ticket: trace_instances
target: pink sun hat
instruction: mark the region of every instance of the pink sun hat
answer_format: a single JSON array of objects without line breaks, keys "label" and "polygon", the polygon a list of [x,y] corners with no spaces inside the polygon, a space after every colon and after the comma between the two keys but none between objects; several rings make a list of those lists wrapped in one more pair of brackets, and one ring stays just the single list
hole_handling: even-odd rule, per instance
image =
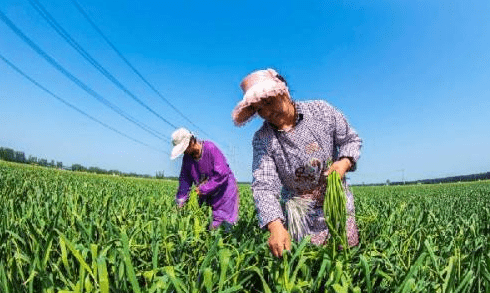
[{"label": "pink sun hat", "polygon": [[244,93],[243,99],[239,102],[232,112],[232,118],[236,126],[242,126],[252,119],[257,112],[250,106],[264,99],[282,94],[285,94],[289,96],[289,91],[284,81],[278,78],[279,74],[273,69],[267,69],[265,70],[260,70],[253,72],[245,77],[242,81],[240,85],[241,88]]}]

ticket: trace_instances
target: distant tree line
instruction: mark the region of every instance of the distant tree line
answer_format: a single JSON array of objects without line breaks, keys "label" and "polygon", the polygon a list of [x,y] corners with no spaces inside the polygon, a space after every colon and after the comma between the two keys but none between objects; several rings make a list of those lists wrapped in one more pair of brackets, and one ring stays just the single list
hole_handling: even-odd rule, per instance
[{"label": "distant tree line", "polygon": [[49,161],[43,158],[38,158],[34,156],[29,156],[27,159],[24,152],[18,151],[12,150],[14,149],[0,147],[0,159],[7,161],[20,163],[33,164],[48,167],[52,167],[61,168],[63,167],[62,162],[56,162],[53,160]]},{"label": "distant tree line", "polygon": [[462,182],[471,181],[486,180],[490,180],[490,172],[485,172],[483,173],[472,174],[466,175],[462,175],[446,177],[430,179],[417,180],[409,181],[403,181],[391,182],[387,179],[386,183],[356,184],[357,185],[369,186],[390,185],[397,185],[420,184],[436,184],[441,183]]},{"label": "distant tree line", "polygon": [[433,184],[442,183],[459,182],[472,181],[485,180],[490,179],[490,172],[486,172],[484,173],[472,174],[466,175],[462,175],[446,177],[441,178],[429,179],[418,180],[402,182],[391,182],[390,185],[416,184]]},{"label": "distant tree line", "polygon": [[[24,152],[18,151],[8,148],[0,147],[0,160],[19,163],[37,165],[47,167],[73,171],[86,172],[101,174],[105,174],[121,176],[133,177],[152,178],[152,176],[145,174],[130,173],[126,173],[116,170],[107,170],[97,167],[86,167],[80,164],[72,164],[69,168],[68,166],[64,166],[62,162],[52,160],[50,161],[44,158],[39,158],[30,155],[27,159]],[[163,170],[162,172],[157,172],[154,178],[159,179],[165,178]]]}]

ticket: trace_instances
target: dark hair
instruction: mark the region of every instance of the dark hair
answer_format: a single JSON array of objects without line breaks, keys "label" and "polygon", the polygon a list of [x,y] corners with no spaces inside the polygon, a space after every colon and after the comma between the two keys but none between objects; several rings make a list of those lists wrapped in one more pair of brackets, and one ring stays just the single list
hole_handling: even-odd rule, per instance
[{"label": "dark hair", "polygon": [[285,83],[286,87],[287,86],[287,82],[284,77],[279,74],[277,74],[276,77],[280,80]]},{"label": "dark hair", "polygon": [[[297,106],[295,100],[292,98],[291,93],[291,89],[288,88],[289,95],[288,95],[291,101],[292,102],[295,109],[295,114],[297,109]],[[288,86],[286,79],[281,75],[278,73],[277,72],[276,78],[277,78],[281,81],[287,86]]]},{"label": "dark hair", "polygon": [[190,138],[189,145],[196,143],[197,140],[195,136],[194,135]]}]

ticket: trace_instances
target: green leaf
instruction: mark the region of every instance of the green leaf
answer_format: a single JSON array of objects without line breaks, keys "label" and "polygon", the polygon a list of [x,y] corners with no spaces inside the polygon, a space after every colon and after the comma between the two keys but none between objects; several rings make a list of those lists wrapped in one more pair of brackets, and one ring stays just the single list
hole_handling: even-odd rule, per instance
[{"label": "green leaf", "polygon": [[109,282],[107,269],[106,265],[105,258],[104,256],[100,256],[97,260],[97,268],[99,280],[99,285],[101,293],[109,293]]},{"label": "green leaf", "polygon": [[126,268],[127,273],[132,286],[133,291],[137,293],[141,292],[138,282],[137,282],[135,273],[134,268],[132,264],[131,257],[129,250],[129,243],[127,235],[125,231],[121,231],[121,241],[123,245],[123,257]]},{"label": "green leaf", "polygon": [[361,255],[360,258],[361,265],[363,272],[365,276],[365,280],[367,287],[367,292],[370,293],[372,292],[372,284],[370,278],[370,272],[369,265],[367,262],[367,261],[363,255]]},{"label": "green leaf", "polygon": [[231,253],[228,249],[224,248],[224,249],[219,250],[218,255],[220,266],[220,272],[219,287],[219,291],[221,291],[223,287],[224,282],[226,279],[226,273],[230,259]]},{"label": "green leaf", "polygon": [[213,273],[212,269],[208,267],[208,268],[205,269],[203,274],[204,278],[204,285],[208,293],[210,293],[212,292],[213,284]]},{"label": "green leaf", "polygon": [[[70,251],[75,257],[83,268],[95,279],[95,278],[92,271],[90,267],[85,261],[80,253],[68,239],[67,241],[67,239],[63,233],[59,232],[60,238],[60,244],[62,239],[63,242]],[[66,261],[64,260],[63,260],[64,262]],[[67,260],[66,263],[67,265]]]}]

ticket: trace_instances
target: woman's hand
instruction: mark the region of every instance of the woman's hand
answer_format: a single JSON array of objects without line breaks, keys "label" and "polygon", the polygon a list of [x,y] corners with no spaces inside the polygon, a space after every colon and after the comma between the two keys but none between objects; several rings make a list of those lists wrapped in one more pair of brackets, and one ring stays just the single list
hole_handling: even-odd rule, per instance
[{"label": "woman's hand", "polygon": [[267,226],[270,232],[270,236],[268,241],[269,247],[273,255],[277,257],[282,257],[283,250],[290,251],[291,247],[291,242],[290,237],[287,231],[284,227],[280,219],[276,219],[275,221],[270,222]]},{"label": "woman's hand", "polygon": [[340,160],[333,163],[330,167],[326,174],[327,176],[332,172],[335,170],[340,176],[342,178],[343,178],[345,174],[352,166],[351,161],[347,158],[345,157]]},{"label": "woman's hand", "polygon": [[207,183],[208,180],[207,179],[202,181],[201,182],[196,188],[196,192],[199,198],[201,198],[203,195],[200,190],[200,187]]}]

